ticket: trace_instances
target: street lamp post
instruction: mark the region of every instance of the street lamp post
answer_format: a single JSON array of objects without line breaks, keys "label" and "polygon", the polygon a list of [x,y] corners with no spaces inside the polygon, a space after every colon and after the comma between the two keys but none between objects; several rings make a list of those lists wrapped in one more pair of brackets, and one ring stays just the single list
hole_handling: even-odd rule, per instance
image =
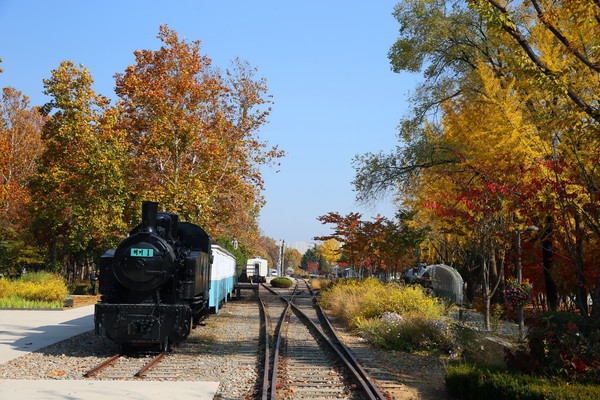
[{"label": "street lamp post", "polygon": [[[535,231],[539,231],[539,228],[536,226],[531,226],[524,229],[517,229],[517,261],[515,275],[516,275],[517,283],[520,285],[522,282],[522,273],[521,256],[522,252],[521,243],[521,236],[523,232]],[[520,341],[524,339],[524,318],[523,305],[519,305],[518,310],[518,317],[519,337]]]}]

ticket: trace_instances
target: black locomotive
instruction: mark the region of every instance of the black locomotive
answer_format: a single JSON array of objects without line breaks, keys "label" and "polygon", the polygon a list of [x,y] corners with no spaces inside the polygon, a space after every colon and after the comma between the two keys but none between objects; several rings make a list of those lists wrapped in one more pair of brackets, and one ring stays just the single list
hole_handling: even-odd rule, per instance
[{"label": "black locomotive", "polygon": [[158,212],[158,203],[146,201],[142,205],[142,222],[130,232],[130,236],[121,242],[116,249],[110,249],[101,258],[100,264],[99,285],[101,300],[95,307],[95,323],[96,335],[103,330],[110,339],[120,344],[124,350],[133,345],[157,345],[165,351],[169,344],[182,341],[188,336],[193,326],[208,313],[211,269],[211,237],[199,226],[186,222],[180,222],[177,214]]}]

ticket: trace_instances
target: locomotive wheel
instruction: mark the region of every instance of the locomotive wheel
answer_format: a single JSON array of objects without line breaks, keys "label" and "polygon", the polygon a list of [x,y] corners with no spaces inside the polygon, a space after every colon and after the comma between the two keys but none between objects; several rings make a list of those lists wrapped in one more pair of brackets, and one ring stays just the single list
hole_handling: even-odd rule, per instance
[{"label": "locomotive wheel", "polygon": [[180,342],[186,339],[189,335],[191,331],[193,324],[193,317],[191,316],[185,320],[169,335],[169,339],[175,343]]}]

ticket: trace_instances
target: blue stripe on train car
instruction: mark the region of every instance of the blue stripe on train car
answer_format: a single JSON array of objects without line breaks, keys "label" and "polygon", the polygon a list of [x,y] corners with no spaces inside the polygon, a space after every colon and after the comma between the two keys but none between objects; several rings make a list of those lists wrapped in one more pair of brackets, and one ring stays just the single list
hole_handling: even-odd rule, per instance
[{"label": "blue stripe on train car", "polygon": [[222,302],[227,302],[232,296],[237,279],[236,275],[218,280],[211,280],[210,284],[209,297],[209,307],[214,307],[216,313],[219,309],[219,304]]}]

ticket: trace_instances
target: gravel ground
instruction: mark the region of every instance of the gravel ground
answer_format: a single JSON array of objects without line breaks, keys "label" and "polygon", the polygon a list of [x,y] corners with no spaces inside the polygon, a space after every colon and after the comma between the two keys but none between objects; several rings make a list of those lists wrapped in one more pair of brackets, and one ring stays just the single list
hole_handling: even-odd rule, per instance
[{"label": "gravel ground", "polygon": [[[217,315],[212,315],[196,328],[185,342],[175,347],[169,357],[160,363],[155,372],[151,371],[146,379],[151,380],[203,381],[220,381],[216,400],[252,399],[257,391],[258,373],[258,347],[260,324],[258,305],[252,300],[228,302]],[[369,346],[364,340],[345,331],[338,325],[338,331],[372,375],[378,379],[391,399],[407,400],[411,399],[446,399],[444,380],[444,366],[437,358],[380,349]],[[97,336],[90,331],[0,365],[0,379],[51,379],[80,380],[85,372],[119,351],[119,347],[104,336]],[[473,313],[463,315],[462,321],[477,328],[481,325],[480,315]],[[500,332],[511,336],[515,334],[516,324],[505,323]],[[106,375],[92,379],[116,379]],[[167,377],[169,368],[173,376]]]},{"label": "gravel ground", "polygon": [[374,347],[364,339],[353,334],[342,326],[335,318],[328,314],[330,319],[338,334],[372,378],[376,380],[379,387],[389,400],[449,400],[445,386],[445,367],[439,357],[395,351]]},{"label": "gravel ground", "polygon": [[[457,312],[452,315],[453,318],[458,321],[479,331],[485,332],[485,325],[482,314],[471,310],[462,310],[462,313]],[[519,337],[519,331],[518,324],[510,321],[500,321],[495,333],[498,335],[516,339]],[[527,327],[525,327],[525,333],[527,333]]]},{"label": "gravel ground", "polygon": [[[156,372],[150,373],[146,379],[151,380],[206,381],[216,381],[220,383],[216,398],[222,400],[251,398],[257,379],[257,346],[260,329],[260,318],[257,304],[253,301],[236,301],[227,303],[217,315],[212,315],[205,320],[202,325],[193,330],[190,336],[184,343],[174,347],[172,354],[158,365]],[[81,379],[84,373],[118,352],[120,348],[104,336],[97,336],[90,331],[5,363],[0,365],[0,379],[64,379],[68,380]],[[165,378],[164,368],[176,369],[176,374],[171,378]],[[101,375],[97,379],[111,379]],[[172,367],[182,363],[185,367]]]}]

